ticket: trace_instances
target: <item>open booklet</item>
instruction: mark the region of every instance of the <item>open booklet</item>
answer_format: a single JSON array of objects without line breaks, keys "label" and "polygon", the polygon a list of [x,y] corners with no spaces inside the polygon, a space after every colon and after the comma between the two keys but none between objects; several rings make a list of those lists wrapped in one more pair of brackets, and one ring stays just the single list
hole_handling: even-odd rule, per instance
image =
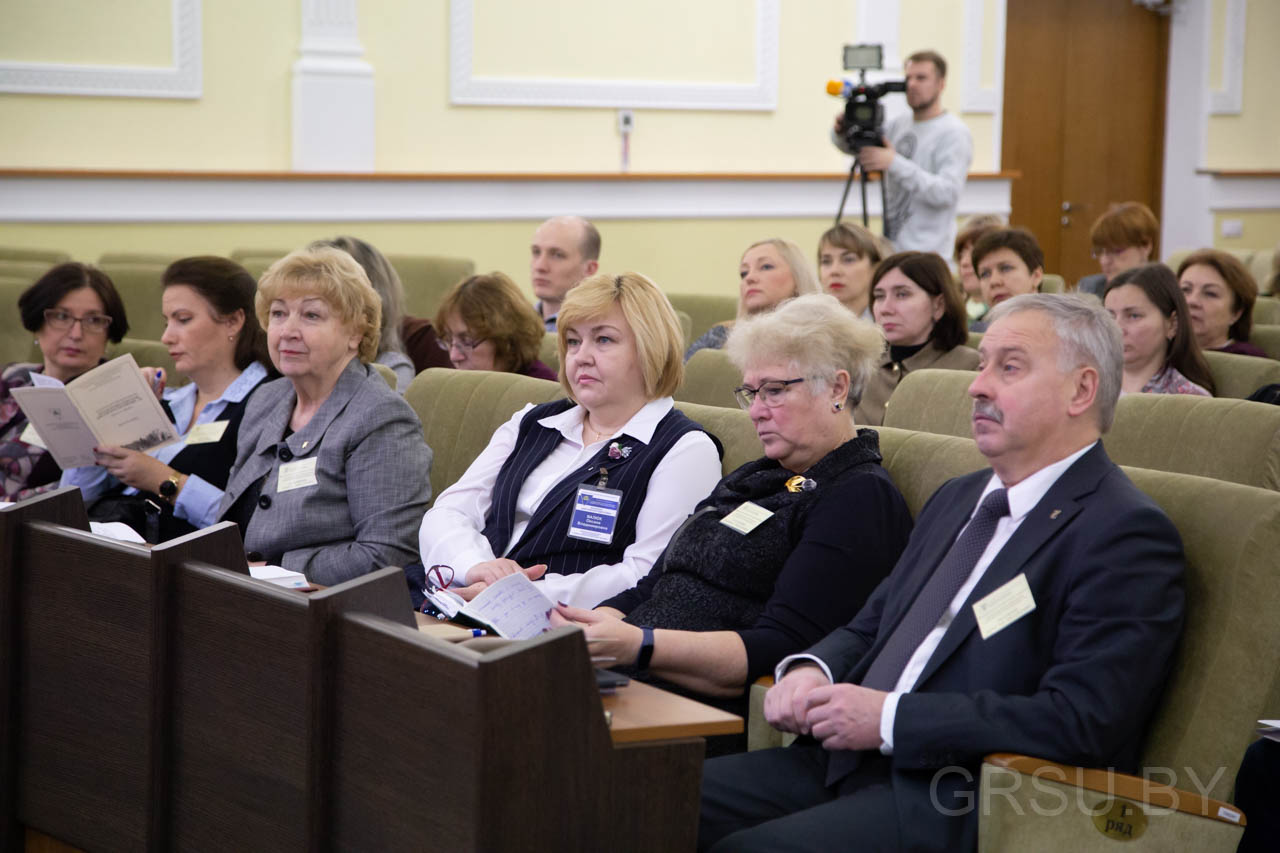
[{"label": "open booklet", "polygon": [[62,387],[42,383],[37,387],[16,388],[11,391],[43,445],[62,469],[96,464],[92,448],[99,446],[118,446],[133,450],[146,451],[177,442],[179,436],[131,355],[126,353],[85,373]]},{"label": "open booklet", "polygon": [[448,618],[459,621],[469,621],[491,630],[499,636],[510,639],[528,639],[537,636],[550,627],[549,612],[553,605],[523,573],[518,572],[506,576],[491,584],[468,603],[452,591],[442,590],[427,590],[427,598]]}]

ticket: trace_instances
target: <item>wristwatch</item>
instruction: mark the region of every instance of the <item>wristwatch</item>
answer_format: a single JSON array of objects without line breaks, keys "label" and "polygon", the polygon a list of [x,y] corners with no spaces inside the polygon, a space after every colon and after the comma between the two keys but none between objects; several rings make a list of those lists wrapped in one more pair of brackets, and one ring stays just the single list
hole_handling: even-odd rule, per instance
[{"label": "wristwatch", "polygon": [[158,494],[172,505],[178,493],[181,476],[180,474],[175,474],[162,482],[158,489]]},{"label": "wristwatch", "polygon": [[654,628],[646,626],[641,626],[642,634],[642,642],[636,660],[636,669],[637,673],[643,673],[647,671],[654,651]]}]

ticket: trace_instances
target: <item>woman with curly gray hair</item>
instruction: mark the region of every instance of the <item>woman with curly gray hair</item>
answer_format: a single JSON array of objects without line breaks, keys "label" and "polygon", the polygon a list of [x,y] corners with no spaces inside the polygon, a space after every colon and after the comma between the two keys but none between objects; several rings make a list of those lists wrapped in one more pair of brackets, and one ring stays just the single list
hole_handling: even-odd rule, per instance
[{"label": "woman with curly gray hair", "polygon": [[[634,588],[604,602],[595,611],[559,606],[554,623],[576,622],[584,628],[594,654],[613,657],[637,677],[649,677],[679,691],[726,700],[725,707],[744,712],[747,686],[790,654],[796,653],[850,620],[878,583],[889,573],[907,541],[912,522],[904,500],[881,466],[876,432],[858,429],[851,415],[884,347],[880,329],[854,316],[832,296],[815,294],[791,299],[775,310],[737,324],[727,343],[728,356],[743,372],[743,384],[734,392],[756,428],[765,456],[726,475],[675,535],[650,573]],[[710,749],[741,748],[740,738]]]}]

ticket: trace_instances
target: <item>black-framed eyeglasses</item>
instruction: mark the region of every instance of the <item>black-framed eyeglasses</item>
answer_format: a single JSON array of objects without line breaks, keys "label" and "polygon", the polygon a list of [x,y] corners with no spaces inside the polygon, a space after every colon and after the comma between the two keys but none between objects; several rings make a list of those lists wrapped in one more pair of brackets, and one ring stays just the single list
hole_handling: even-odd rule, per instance
[{"label": "black-framed eyeglasses", "polygon": [[106,315],[93,313],[78,317],[64,309],[56,308],[49,308],[44,310],[43,314],[45,322],[48,326],[56,330],[69,330],[76,322],[80,322],[84,332],[100,334],[106,332],[112,322],[113,318]]},{"label": "black-framed eyeglasses", "polygon": [[781,405],[789,386],[805,381],[803,377],[784,380],[772,380],[762,383],[757,389],[744,384],[734,389],[734,395],[741,408],[748,410],[758,395],[770,409]]},{"label": "black-framed eyeglasses", "polygon": [[440,348],[447,352],[456,346],[461,353],[468,356],[477,347],[488,339],[468,339],[460,336],[453,338],[440,337],[437,342]]}]

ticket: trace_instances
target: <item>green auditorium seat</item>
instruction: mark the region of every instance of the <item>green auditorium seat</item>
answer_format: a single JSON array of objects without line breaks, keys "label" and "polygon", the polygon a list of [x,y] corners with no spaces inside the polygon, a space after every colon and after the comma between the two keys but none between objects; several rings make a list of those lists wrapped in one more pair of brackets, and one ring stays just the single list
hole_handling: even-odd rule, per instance
[{"label": "green auditorium seat", "polygon": [[679,294],[667,294],[674,308],[689,315],[691,319],[691,327],[688,338],[690,344],[715,325],[735,318],[737,310],[737,295]]},{"label": "green auditorium seat", "polygon": [[[1280,407],[1238,399],[1154,394],[1129,394],[1119,399],[1114,424],[1103,440],[1110,457],[1119,464],[1202,476],[1280,491]],[[930,369],[913,372],[904,378],[890,399],[884,423],[890,427],[970,438],[972,402],[967,390],[974,376],[973,372]]]}]

